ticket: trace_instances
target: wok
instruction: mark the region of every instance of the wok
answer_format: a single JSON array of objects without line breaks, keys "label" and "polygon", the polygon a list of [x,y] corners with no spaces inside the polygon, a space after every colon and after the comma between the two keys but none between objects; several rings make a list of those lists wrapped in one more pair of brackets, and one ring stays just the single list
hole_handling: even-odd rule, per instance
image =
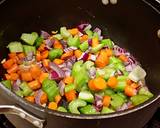
[{"label": "wok", "polygon": [[[81,22],[88,22],[95,26],[99,27],[104,31],[103,35],[110,37],[114,42],[130,51],[141,63],[147,73],[146,84],[153,93],[154,97],[148,101],[134,108],[120,112],[103,115],[78,115],[53,111],[47,109],[34,104],[32,104],[17,96],[8,90],[2,85],[0,85],[0,114],[14,114],[19,116],[18,120],[21,122],[21,126],[17,124],[17,128],[32,128],[36,127],[43,128],[41,127],[52,128],[117,128],[142,128],[149,120],[160,105],[160,39],[158,36],[157,32],[160,28],[160,2],[157,0],[119,0],[116,5],[108,4],[110,5],[103,5],[101,0],[29,0],[25,1],[19,0],[3,0],[0,5],[0,60],[7,56],[8,51],[6,47],[10,41],[18,40],[22,32],[28,32],[44,30],[48,31],[56,30],[61,26],[73,27],[77,25]],[[3,76],[4,71],[1,65],[0,68],[0,76]],[[11,120],[13,124],[16,117],[12,116]]]}]

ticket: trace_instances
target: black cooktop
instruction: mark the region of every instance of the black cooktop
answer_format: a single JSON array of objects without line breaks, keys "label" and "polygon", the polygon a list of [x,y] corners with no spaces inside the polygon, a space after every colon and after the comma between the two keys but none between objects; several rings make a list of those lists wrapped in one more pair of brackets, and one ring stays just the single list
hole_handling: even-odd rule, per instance
[{"label": "black cooktop", "polygon": [[[143,128],[160,128],[160,108],[159,108],[152,118]],[[0,128],[16,128],[16,127],[12,125],[8,119],[3,115],[0,115]]]}]

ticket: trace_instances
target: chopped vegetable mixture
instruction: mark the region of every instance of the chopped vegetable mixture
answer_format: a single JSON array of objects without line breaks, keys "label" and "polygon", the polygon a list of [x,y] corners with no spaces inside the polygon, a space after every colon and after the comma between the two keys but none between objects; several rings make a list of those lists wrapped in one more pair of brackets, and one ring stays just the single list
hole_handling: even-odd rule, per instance
[{"label": "chopped vegetable mixture", "polygon": [[1,62],[6,72],[1,83],[16,94],[30,102],[46,107],[53,110],[78,114],[103,114],[116,112],[131,108],[144,102],[154,96],[148,89],[145,84],[145,80],[146,72],[131,54],[117,45],[116,46],[111,39],[102,37],[102,31],[98,28],[92,29],[91,24],[82,24],[74,28],[69,29],[65,27],[61,27],[59,33],[54,31],[50,34],[44,31],[41,31],[41,35],[35,32],[29,33],[24,33],[20,36],[21,41],[10,42],[7,47],[9,50],[8,57]]}]

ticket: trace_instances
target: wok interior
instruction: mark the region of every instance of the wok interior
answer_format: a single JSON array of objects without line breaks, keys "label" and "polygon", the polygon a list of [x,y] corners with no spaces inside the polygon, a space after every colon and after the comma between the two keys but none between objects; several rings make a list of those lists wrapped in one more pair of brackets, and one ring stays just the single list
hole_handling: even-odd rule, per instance
[{"label": "wok interior", "polygon": [[[91,23],[95,27],[99,27],[103,30],[103,34],[105,37],[109,37],[116,43],[130,51],[137,59],[143,66],[147,73],[147,84],[151,90],[154,94],[158,95],[160,91],[160,53],[159,55],[160,47],[160,41],[157,36],[156,33],[160,26],[160,15],[150,7],[140,0],[119,0],[117,5],[113,5],[105,6],[101,3],[101,0],[37,0],[29,0],[25,1],[17,0],[8,0],[0,6],[0,41],[1,53],[0,60],[7,56],[8,49],[7,51],[6,45],[11,41],[18,41],[22,32],[30,32],[35,31],[40,32],[40,30],[44,30],[49,32],[53,30],[57,30],[60,26],[64,26],[71,27],[75,26],[82,22],[87,22]],[[0,70],[0,76],[3,76],[4,71],[1,65]]]}]

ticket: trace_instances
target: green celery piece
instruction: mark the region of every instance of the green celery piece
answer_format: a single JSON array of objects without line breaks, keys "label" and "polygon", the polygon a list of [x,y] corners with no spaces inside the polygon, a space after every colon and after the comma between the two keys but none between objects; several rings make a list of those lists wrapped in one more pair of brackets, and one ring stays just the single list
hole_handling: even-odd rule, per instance
[{"label": "green celery piece", "polygon": [[136,95],[130,98],[132,103],[134,104],[132,105],[136,105],[135,106],[143,103],[149,99],[150,98],[146,95],[142,95],[138,94],[139,95]]},{"label": "green celery piece", "polygon": [[8,50],[11,52],[17,53],[15,52],[23,52],[23,47],[21,43],[22,42],[18,42],[17,41],[13,42],[10,42],[8,46],[6,47],[10,49]]},{"label": "green celery piece", "polygon": [[99,45],[91,49],[91,53],[95,53],[102,49],[105,45],[106,44],[99,44]]},{"label": "green celery piece", "polygon": [[36,47],[35,46],[23,45],[24,52],[26,55],[31,52],[34,52],[32,53],[36,54]]},{"label": "green celery piece", "polygon": [[35,41],[35,46],[38,47],[42,44],[44,39],[43,38],[41,35],[40,37],[38,37]]},{"label": "green celery piece", "polygon": [[57,108],[58,111],[63,112],[67,112],[67,110],[63,107],[61,106]]},{"label": "green celery piece", "polygon": [[111,95],[112,100],[111,101],[111,105],[115,110],[122,106],[125,102],[125,101],[122,97],[117,94],[113,94],[115,95]]},{"label": "green celery piece", "polygon": [[93,37],[99,39],[99,36],[97,32],[94,32],[93,35]]},{"label": "green celery piece", "polygon": [[21,97],[25,96],[23,95],[23,91],[21,90],[19,90],[15,92],[15,94]]},{"label": "green celery piece", "polygon": [[114,89],[108,88],[106,90],[105,88],[104,94],[110,96],[115,94],[116,93],[112,90]]},{"label": "green celery piece", "polygon": [[90,30],[87,30],[85,31],[89,38],[92,38],[93,34],[94,33]]},{"label": "green celery piece", "polygon": [[122,92],[118,92],[117,94],[122,97],[125,101],[126,103],[127,99],[127,96],[123,93]]},{"label": "green celery piece", "polygon": [[33,45],[38,37],[38,34],[35,32],[30,33],[32,34],[28,33],[23,33],[21,36],[21,40],[22,40],[26,43],[30,45]]},{"label": "green celery piece", "polygon": [[43,89],[44,93],[45,91],[48,96],[48,98],[50,102],[53,101],[54,101],[55,96],[59,94],[59,88],[57,87],[57,83],[53,80],[49,80],[48,78],[46,79],[42,82],[42,91]]},{"label": "green celery piece", "polygon": [[94,99],[94,98],[93,94],[89,91],[81,91],[79,94],[78,98],[90,103],[93,103]]},{"label": "green celery piece", "polygon": [[146,88],[148,87],[142,87],[142,89],[141,87],[138,93],[138,94],[143,95],[145,95],[149,97],[149,98],[153,97],[153,94]]},{"label": "green celery piece", "polygon": [[71,113],[80,114],[79,110],[78,109],[78,108],[86,106],[87,104],[84,100],[78,99],[74,99],[76,100],[71,101],[68,106],[69,110]]},{"label": "green celery piece", "polygon": [[85,106],[81,108],[80,107],[80,112],[83,114],[97,114],[97,112],[95,108],[93,107],[95,106],[90,105],[86,105],[88,106]]},{"label": "green celery piece", "polygon": [[86,41],[82,43],[79,47],[81,50],[82,52],[83,50],[83,52],[87,50],[89,46],[88,41]]},{"label": "green celery piece", "polygon": [[127,84],[126,81],[118,81],[118,83],[115,89],[117,91],[124,91],[125,88]]},{"label": "green celery piece", "polygon": [[71,35],[67,29],[66,27],[61,27],[60,29],[60,33],[63,38],[69,38]]},{"label": "green celery piece", "polygon": [[83,84],[82,88],[81,86],[81,91],[88,91],[89,89],[87,83],[85,84]]},{"label": "green celery piece", "polygon": [[94,66],[94,62],[90,61],[86,61],[84,64],[84,66],[87,70],[92,69],[90,68]]},{"label": "green celery piece", "polygon": [[101,113],[102,114],[106,114],[116,112],[114,110],[107,107],[103,107]]},{"label": "green celery piece", "polygon": [[101,90],[103,91],[99,91],[94,94],[96,94],[102,96],[102,97],[105,96],[105,90]]},{"label": "green celery piece", "polygon": [[117,79],[119,81],[126,81],[128,77],[126,76],[118,76]]},{"label": "green celery piece", "polygon": [[4,85],[4,86],[10,90],[11,90],[11,81],[9,80],[4,80],[0,82]]},{"label": "green celery piece", "polygon": [[33,92],[31,88],[30,88],[26,82],[22,82],[24,83],[21,83],[20,87],[24,96],[28,96]]},{"label": "green celery piece", "polygon": [[111,40],[109,39],[103,39],[101,42],[101,44],[105,44],[106,47],[106,44],[109,48],[113,48],[113,44]]},{"label": "green celery piece", "polygon": [[57,39],[58,40],[62,40],[63,38],[61,34],[55,34],[57,35],[53,35],[52,37]]},{"label": "green celery piece", "polygon": [[115,66],[116,69],[119,70],[124,71],[122,72],[126,71],[126,69],[123,63],[117,63]]},{"label": "green celery piece", "polygon": [[123,62],[119,59],[113,56],[109,58],[109,63],[112,64],[121,63]]},{"label": "green celery piece", "polygon": [[78,48],[80,45],[80,39],[77,35],[73,37],[70,36],[68,39],[68,40],[67,44],[70,46],[73,46]]},{"label": "green celery piece", "polygon": [[61,49],[53,49],[49,51],[49,58],[51,61],[56,58],[61,56],[63,54],[63,50]]},{"label": "green celery piece", "polygon": [[76,76],[76,73],[77,75],[80,71],[82,67],[83,69],[83,61],[82,60],[80,61],[76,61],[78,62],[74,63],[72,70],[72,76]]},{"label": "green celery piece", "polygon": [[75,89],[75,85],[73,84],[68,84],[70,85],[66,85],[65,88],[65,92],[68,92]]}]

